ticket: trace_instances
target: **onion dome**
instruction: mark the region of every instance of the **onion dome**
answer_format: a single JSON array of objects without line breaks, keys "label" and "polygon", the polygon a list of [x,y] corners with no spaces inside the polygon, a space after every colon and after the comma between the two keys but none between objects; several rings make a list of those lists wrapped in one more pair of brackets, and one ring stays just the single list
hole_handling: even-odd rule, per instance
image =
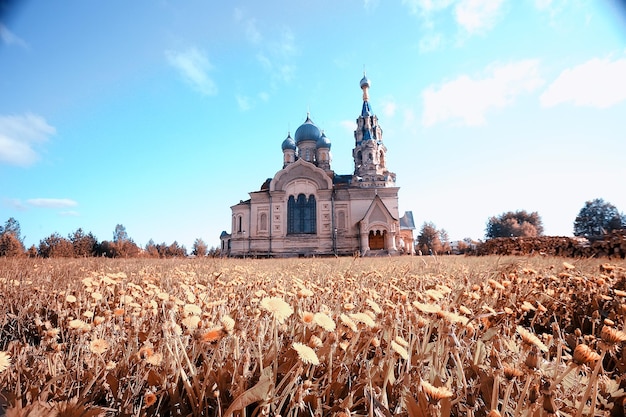
[{"label": "onion dome", "polygon": [[370,87],[370,82],[368,78],[364,75],[362,79],[360,81],[360,86],[361,88],[366,87],[364,86]]},{"label": "onion dome", "polygon": [[289,133],[288,136],[282,143],[282,150],[284,151],[289,149],[290,150],[296,150],[296,146],[295,142],[291,137]]},{"label": "onion dome", "polygon": [[303,124],[299,126],[295,133],[295,140],[296,146],[302,142],[307,141],[312,141],[317,142],[321,136],[321,132],[319,128],[313,123],[308,114],[307,113],[307,118]]},{"label": "onion dome", "polygon": [[320,137],[317,141],[316,146],[319,150],[319,148],[323,148],[330,149],[331,147],[331,143],[330,141],[327,137],[324,132],[322,132]]}]

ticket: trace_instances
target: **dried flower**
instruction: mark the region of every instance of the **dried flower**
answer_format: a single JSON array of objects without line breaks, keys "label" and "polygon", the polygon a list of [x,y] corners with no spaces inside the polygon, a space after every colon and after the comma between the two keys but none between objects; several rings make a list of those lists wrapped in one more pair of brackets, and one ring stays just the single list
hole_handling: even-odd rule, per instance
[{"label": "dried flower", "polygon": [[144,396],[144,405],[145,407],[149,407],[156,403],[157,399],[157,397],[154,393],[150,392],[147,392]]},{"label": "dried flower", "polygon": [[493,279],[489,279],[488,282],[492,289],[497,290],[504,290],[505,288],[501,283]]},{"label": "dried flower", "polygon": [[215,326],[217,327],[213,327],[206,332],[201,335],[201,341],[208,343],[212,343],[218,341],[222,338],[224,334],[224,330],[222,326]]},{"label": "dried flower", "polygon": [[182,320],[182,324],[188,329],[193,330],[197,328],[201,320],[200,317],[199,317],[195,315],[191,315],[193,316],[189,316]]},{"label": "dried flower", "polygon": [[358,330],[356,325],[352,319],[346,315],[342,313],[340,316],[340,319],[343,324],[348,327],[354,332],[358,332],[356,331]]},{"label": "dried flower", "polygon": [[313,323],[315,314],[311,312],[305,311],[301,314],[302,323],[309,324]]},{"label": "dried flower", "polygon": [[266,297],[261,300],[260,305],[261,307],[272,314],[279,324],[283,324],[285,320],[293,314],[293,308],[286,302],[282,298],[278,297]]},{"label": "dried flower", "polygon": [[453,396],[451,390],[446,387],[435,387],[426,381],[422,379],[421,386],[423,391],[430,401],[436,402],[442,399],[449,398]]},{"label": "dried flower", "polygon": [[74,295],[67,295],[65,299],[66,302],[69,303],[74,303],[78,300],[77,299]]},{"label": "dried flower", "polygon": [[372,318],[368,315],[364,313],[353,313],[355,314],[350,314],[350,317],[353,321],[362,323],[366,325],[368,327],[372,328],[376,326],[376,324]]},{"label": "dried flower", "polygon": [[107,351],[110,347],[110,345],[106,340],[102,339],[95,339],[90,342],[90,348],[91,352],[98,354],[101,354]]},{"label": "dried flower", "polygon": [[613,345],[626,341],[626,333],[622,331],[613,328],[609,326],[603,326],[601,333],[601,338],[605,343]]},{"label": "dried flower", "polygon": [[198,316],[202,315],[202,309],[198,306],[195,304],[185,304],[184,309],[185,313],[189,315],[194,315]]},{"label": "dried flower", "polygon": [[298,353],[298,355],[301,361],[306,364],[319,365],[319,360],[314,350],[308,346],[298,342],[294,342],[292,346],[294,350]]},{"label": "dried flower", "polygon": [[542,351],[547,352],[548,348],[535,334],[518,325],[517,330],[518,334],[521,336],[523,343],[529,346],[535,346],[542,350]]},{"label": "dried flower", "polygon": [[309,340],[309,345],[313,348],[318,348],[322,346],[323,345],[323,341],[317,336],[312,334]]},{"label": "dried flower", "polygon": [[225,315],[220,320],[223,327],[225,331],[229,334],[233,332],[235,325],[235,320],[229,315]]},{"label": "dried flower", "polygon": [[160,366],[163,360],[163,354],[159,352],[155,352],[157,353],[153,353],[145,358],[146,363],[147,363],[154,366]]},{"label": "dried flower", "polygon": [[435,314],[442,310],[441,309],[438,305],[434,304],[425,304],[415,301],[414,300],[413,305],[415,307],[423,313],[428,313]]},{"label": "dried flower", "polygon": [[408,354],[407,350],[402,346],[394,341],[392,341],[391,344],[391,348],[397,353],[405,360],[408,360],[409,355]]},{"label": "dried flower", "polygon": [[11,363],[11,357],[8,353],[4,351],[0,351],[0,372],[2,372],[7,369],[8,369]]},{"label": "dried flower", "polygon": [[572,359],[576,364],[580,365],[591,364],[595,362],[600,359],[600,355],[588,346],[584,344],[580,344],[575,347]]},{"label": "dried flower", "polygon": [[507,366],[503,366],[503,371],[505,376],[509,381],[515,379],[513,378],[518,378],[522,376],[523,374],[524,373],[520,370],[516,368]]},{"label": "dried flower", "polygon": [[336,326],[335,322],[326,314],[321,312],[317,313],[315,313],[313,320],[317,325],[321,327],[325,330],[330,332],[335,330]]},{"label": "dried flower", "polygon": [[367,298],[366,302],[374,312],[374,313],[379,314],[383,313],[382,312],[382,310],[380,307],[374,300],[368,299]]},{"label": "dried flower", "polygon": [[568,270],[572,270],[576,268],[575,267],[573,264],[567,262],[563,262],[563,267]]}]

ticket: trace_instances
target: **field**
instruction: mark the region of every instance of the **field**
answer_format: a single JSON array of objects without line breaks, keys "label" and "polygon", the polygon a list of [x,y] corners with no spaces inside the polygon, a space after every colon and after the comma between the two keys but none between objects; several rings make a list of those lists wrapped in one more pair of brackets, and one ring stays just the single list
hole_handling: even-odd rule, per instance
[{"label": "field", "polygon": [[0,258],[0,415],[15,416],[161,415],[166,416],[497,416],[598,415],[623,416],[626,384],[625,325],[626,301],[626,261],[540,257],[470,257],[452,256],[368,259],[242,260],[199,259],[171,260],[56,260]]}]

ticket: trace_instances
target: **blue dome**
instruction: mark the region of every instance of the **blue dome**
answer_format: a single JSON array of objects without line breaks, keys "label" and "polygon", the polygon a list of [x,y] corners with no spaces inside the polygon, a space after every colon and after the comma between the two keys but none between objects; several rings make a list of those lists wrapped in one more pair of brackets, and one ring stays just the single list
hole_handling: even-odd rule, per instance
[{"label": "blue dome", "polygon": [[284,151],[288,149],[292,150],[296,150],[296,146],[295,141],[291,138],[290,133],[287,138],[282,142],[282,150]]},{"label": "blue dome", "polygon": [[323,148],[330,149],[331,147],[331,143],[330,141],[323,132],[322,133],[316,144],[316,147],[319,148]]},{"label": "blue dome", "polygon": [[295,143],[298,144],[304,141],[313,141],[317,142],[321,136],[321,132],[319,128],[312,122],[308,115],[306,121],[296,130],[295,135]]},{"label": "blue dome", "polygon": [[365,86],[370,86],[370,82],[368,78],[364,75],[360,82],[360,87],[363,88]]}]

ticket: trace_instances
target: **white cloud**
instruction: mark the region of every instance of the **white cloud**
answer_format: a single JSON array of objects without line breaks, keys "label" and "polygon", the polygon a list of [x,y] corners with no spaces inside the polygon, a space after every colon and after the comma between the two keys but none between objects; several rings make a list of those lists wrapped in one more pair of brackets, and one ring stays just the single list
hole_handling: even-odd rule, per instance
[{"label": "white cloud", "polygon": [[24,205],[20,199],[10,198],[4,198],[3,201],[3,205],[19,211],[26,211],[27,209],[28,208]]},{"label": "white cloud", "polygon": [[474,33],[484,31],[492,28],[500,15],[501,8],[503,4],[503,0],[461,0],[456,5],[454,11],[455,18],[458,24],[462,27],[469,33]]},{"label": "white cloud", "polygon": [[70,210],[68,211],[62,211],[58,213],[60,216],[67,217],[80,217],[80,213],[76,211]]},{"label": "white cloud", "polygon": [[76,201],[69,199],[47,198],[36,198],[27,200],[27,203],[32,206],[42,208],[65,208],[74,207],[78,205]]},{"label": "white cloud", "polygon": [[396,102],[392,99],[383,99],[381,103],[382,105],[382,112],[385,116],[390,118],[394,116],[396,112],[397,108],[397,106]]},{"label": "white cloud", "polygon": [[262,51],[257,54],[257,59],[261,65],[271,76],[273,82],[277,81],[288,82],[292,80],[294,76],[296,68],[294,57],[298,54],[298,50],[295,44],[295,39],[293,33],[288,29],[284,29],[281,34],[280,38],[276,41],[268,42],[267,47]]},{"label": "white cloud", "polygon": [[539,63],[535,60],[526,60],[504,65],[493,65],[487,68],[489,75],[480,79],[474,79],[467,75],[463,75],[438,87],[430,86],[422,93],[424,106],[422,122],[426,127],[451,119],[460,119],[464,124],[473,126],[484,124],[486,112],[492,108],[501,108],[512,104],[518,95],[533,91],[542,85],[544,81],[540,78],[538,69]]},{"label": "white cloud", "polygon": [[433,51],[437,49],[442,45],[443,39],[441,34],[437,33],[435,34],[431,34],[424,36],[420,39],[419,45],[419,49],[421,53]]},{"label": "white cloud", "polygon": [[615,60],[595,58],[577,66],[565,69],[547,88],[540,98],[541,106],[550,107],[569,102],[575,105],[602,108],[607,108],[620,102],[626,100],[626,83],[624,79],[626,72],[626,57]]},{"label": "white cloud", "polygon": [[251,107],[250,98],[246,96],[242,96],[238,94],[235,97],[239,108],[240,110],[245,111],[249,110]]},{"label": "white cloud", "polygon": [[348,135],[353,135],[355,130],[357,126],[354,120],[344,120],[339,123],[340,125]]},{"label": "white cloud", "polygon": [[205,54],[197,48],[193,47],[181,52],[173,51],[166,51],[165,54],[167,59],[170,64],[179,71],[182,76],[191,86],[204,95],[216,95],[218,90],[216,84],[209,76],[209,71],[213,68]]},{"label": "white cloud", "polygon": [[262,36],[260,32],[257,27],[257,23],[255,18],[246,17],[244,9],[239,8],[235,8],[234,13],[234,17],[236,22],[241,24],[243,27],[248,41],[254,44],[259,44],[262,40]]},{"label": "white cloud", "polygon": [[43,117],[29,113],[24,115],[16,115],[0,116],[0,163],[4,162],[12,165],[25,166],[31,165],[38,159],[38,155],[35,149],[36,145],[40,144],[48,140],[48,138],[56,133],[56,129],[48,124]]},{"label": "white cloud", "polygon": [[4,25],[0,23],[0,40],[7,45],[16,45],[24,48],[28,48],[28,44],[22,39],[13,33]]},{"label": "white cloud", "polygon": [[377,8],[379,4],[379,0],[363,0],[364,9],[368,12],[372,12],[373,11]]},{"label": "white cloud", "polygon": [[406,5],[410,10],[413,14],[420,15],[425,15],[441,10],[448,8],[452,4],[454,3],[454,0],[402,0],[402,4]]},{"label": "white cloud", "polygon": [[[470,34],[483,32],[492,28],[495,24],[502,13],[501,11],[504,4],[504,0],[403,0],[402,3],[409,8],[410,12],[418,16],[421,20],[424,27],[429,29],[433,29],[435,25],[434,21],[437,14],[442,13],[451,13],[458,25],[465,31]],[[436,37],[426,37],[420,43],[420,49],[424,48],[424,51],[432,50],[432,48],[438,46],[442,41]]]}]

